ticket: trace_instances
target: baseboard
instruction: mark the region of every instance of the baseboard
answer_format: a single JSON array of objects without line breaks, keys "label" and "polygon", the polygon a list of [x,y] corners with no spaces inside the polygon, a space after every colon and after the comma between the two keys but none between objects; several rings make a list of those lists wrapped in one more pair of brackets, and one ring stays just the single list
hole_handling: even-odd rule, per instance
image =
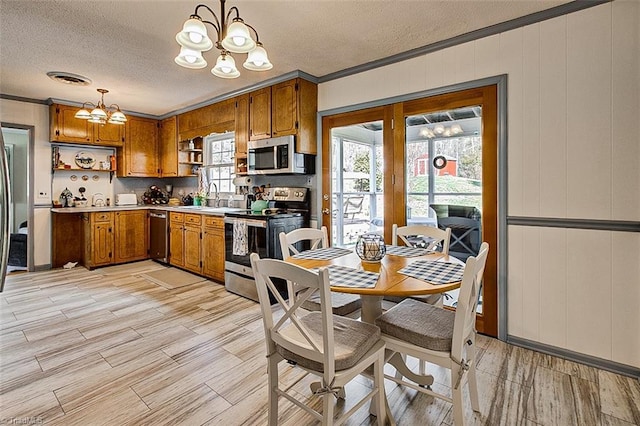
[{"label": "baseboard", "polygon": [[40,265],[35,265],[34,268],[34,272],[37,272],[51,270],[52,268],[51,264],[44,264]]},{"label": "baseboard", "polygon": [[562,358],[619,374],[635,378],[640,380],[640,368],[635,367],[596,357],[579,353],[565,349],[545,344],[514,336],[508,335],[507,342],[511,344]]}]

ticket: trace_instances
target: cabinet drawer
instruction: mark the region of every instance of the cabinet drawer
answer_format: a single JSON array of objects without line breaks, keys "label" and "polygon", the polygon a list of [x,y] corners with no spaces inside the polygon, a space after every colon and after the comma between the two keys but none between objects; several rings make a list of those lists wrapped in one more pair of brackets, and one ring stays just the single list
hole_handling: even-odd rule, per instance
[{"label": "cabinet drawer", "polygon": [[224,223],[223,218],[218,217],[206,216],[205,215],[204,222],[204,226],[207,227],[222,228],[224,227]]},{"label": "cabinet drawer", "polygon": [[112,216],[112,212],[95,212],[97,213],[92,213],[92,217],[94,222],[107,222],[111,221]]},{"label": "cabinet drawer", "polygon": [[182,223],[184,220],[184,213],[170,212],[170,216],[169,214],[170,220],[172,222],[177,222]]},{"label": "cabinet drawer", "polygon": [[184,222],[187,224],[199,225],[201,224],[202,216],[198,214],[185,214]]}]

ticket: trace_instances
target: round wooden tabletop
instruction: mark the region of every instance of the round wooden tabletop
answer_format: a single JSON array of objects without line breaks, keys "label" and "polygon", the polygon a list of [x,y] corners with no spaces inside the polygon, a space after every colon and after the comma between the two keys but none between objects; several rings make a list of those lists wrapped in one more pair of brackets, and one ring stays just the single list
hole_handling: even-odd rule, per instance
[{"label": "round wooden tabletop", "polygon": [[425,281],[407,276],[397,272],[416,260],[428,260],[464,264],[460,260],[452,256],[435,253],[423,256],[409,257],[388,254],[379,262],[371,263],[362,261],[355,252],[334,259],[326,260],[298,259],[291,257],[285,261],[308,269],[319,268],[331,265],[339,265],[381,274],[374,288],[360,288],[337,286],[332,286],[330,290],[338,292],[374,296],[400,296],[405,297],[417,295],[423,295],[446,292],[460,287],[461,281],[445,284],[432,284]]}]

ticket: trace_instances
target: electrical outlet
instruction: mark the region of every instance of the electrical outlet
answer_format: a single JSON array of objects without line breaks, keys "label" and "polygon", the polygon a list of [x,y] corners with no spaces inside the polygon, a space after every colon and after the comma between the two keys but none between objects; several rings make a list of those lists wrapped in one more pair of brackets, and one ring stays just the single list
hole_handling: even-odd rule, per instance
[{"label": "electrical outlet", "polygon": [[46,199],[50,197],[49,196],[48,192],[44,191],[39,191],[38,194],[38,198],[42,199]]}]

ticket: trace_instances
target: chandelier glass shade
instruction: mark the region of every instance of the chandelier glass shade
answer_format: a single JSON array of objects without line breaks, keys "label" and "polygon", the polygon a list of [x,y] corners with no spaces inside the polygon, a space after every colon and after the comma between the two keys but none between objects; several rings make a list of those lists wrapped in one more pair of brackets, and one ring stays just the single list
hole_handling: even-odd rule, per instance
[{"label": "chandelier glass shade", "polygon": [[[211,73],[222,78],[238,78],[240,74],[230,53],[248,53],[247,59],[242,65],[247,69],[253,71],[265,71],[273,68],[266,51],[259,39],[257,31],[250,25],[246,24],[240,16],[237,7],[233,7],[225,14],[225,0],[220,0],[220,17],[210,8],[203,4],[197,5],[195,11],[183,25],[182,29],[176,36],[176,40],[181,47],[180,54],[174,59],[177,64],[186,68],[197,69],[206,67],[207,63],[201,54],[215,46],[221,52]],[[212,16],[212,21],[204,20],[198,13],[200,8],[206,9]],[[216,38],[214,42],[209,38],[205,24],[212,26],[216,32]],[[255,34],[255,40],[250,34]],[[231,19],[234,12],[236,16]]]},{"label": "chandelier glass shade", "polygon": [[215,67],[211,70],[212,74],[222,78],[226,78],[230,79],[239,77],[240,73],[237,69],[233,57],[229,55],[227,51],[222,51],[222,53],[217,59]]},{"label": "chandelier glass shade", "polygon": [[[79,111],[75,113],[75,118],[88,120],[90,122],[104,125],[106,123],[124,125],[127,120],[126,116],[122,112],[117,104],[111,104],[108,108],[104,103],[104,94],[109,92],[105,89],[96,89],[101,95],[100,101],[96,104],[89,102],[84,103]],[[87,110],[87,106],[91,106],[91,111]]]}]

